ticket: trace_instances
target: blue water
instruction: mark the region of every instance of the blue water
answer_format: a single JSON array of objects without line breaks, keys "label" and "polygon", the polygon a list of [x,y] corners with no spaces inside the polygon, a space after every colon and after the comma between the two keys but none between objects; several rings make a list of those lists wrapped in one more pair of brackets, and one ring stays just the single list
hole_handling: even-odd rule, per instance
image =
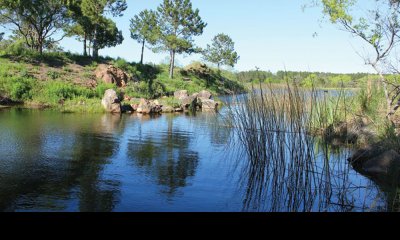
[{"label": "blue water", "polygon": [[[18,109],[0,110],[0,211],[127,211],[131,212],[192,211],[289,211],[305,209],[293,207],[280,196],[281,202],[273,202],[276,192],[270,188],[261,188],[264,193],[257,201],[251,201],[255,197],[248,190],[260,183],[249,181],[248,159],[245,154],[239,155],[241,145],[237,140],[232,129],[227,127],[223,121],[224,113],[170,114],[154,117],[144,116],[136,114],[131,115],[61,114],[56,112]],[[330,166],[335,172],[331,177],[334,181],[330,202],[339,199],[335,194],[345,194],[354,207],[338,206],[336,202],[327,205],[326,211],[362,211],[386,209],[387,197],[374,182],[352,170],[345,160],[351,152],[345,148],[337,153],[331,152]],[[317,202],[326,196],[318,193],[310,211],[324,211]],[[288,194],[291,190],[282,183],[277,188]],[[352,187],[345,191],[335,190],[340,184]]]}]

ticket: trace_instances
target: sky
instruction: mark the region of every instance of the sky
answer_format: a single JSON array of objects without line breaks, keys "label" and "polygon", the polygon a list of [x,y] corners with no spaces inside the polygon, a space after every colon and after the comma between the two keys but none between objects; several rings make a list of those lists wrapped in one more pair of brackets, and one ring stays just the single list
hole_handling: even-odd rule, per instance
[{"label": "sky", "polygon": [[[202,36],[194,38],[197,45],[203,47],[210,43],[212,38],[219,33],[226,33],[234,40],[236,50],[240,56],[239,62],[234,69],[238,71],[254,70],[256,67],[274,72],[281,70],[294,71],[313,71],[343,73],[362,72],[372,72],[357,52],[364,48],[363,43],[324,19],[321,10],[317,8],[307,8],[303,11],[302,6],[312,0],[192,0],[194,8],[199,8],[202,19],[208,24]],[[123,43],[116,47],[100,50],[100,55],[123,58],[129,61],[140,61],[141,45],[130,38],[129,25],[130,19],[144,9],[155,9],[163,0],[127,0],[128,8],[125,12],[123,17],[115,18],[118,28],[122,30],[125,39]],[[159,63],[164,62],[168,59],[168,53],[154,53],[146,48],[144,58],[145,62]],[[66,51],[82,53],[82,44],[73,38],[66,38],[60,44]],[[201,55],[177,55],[177,64],[182,66],[201,59]]]}]

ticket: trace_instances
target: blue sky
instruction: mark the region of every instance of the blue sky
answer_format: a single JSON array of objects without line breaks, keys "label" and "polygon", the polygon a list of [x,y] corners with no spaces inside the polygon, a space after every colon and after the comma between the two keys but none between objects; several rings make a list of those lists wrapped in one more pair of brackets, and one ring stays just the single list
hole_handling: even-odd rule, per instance
[{"label": "blue sky", "polygon": [[[201,17],[208,23],[203,35],[195,38],[197,45],[204,48],[217,33],[224,33],[230,35],[235,43],[236,49],[240,56],[240,59],[234,70],[252,70],[257,66],[264,70],[270,70],[274,72],[280,70],[339,72],[371,72],[370,68],[364,65],[362,59],[356,52],[363,43],[326,21],[322,21],[322,15],[319,8],[307,8],[304,12],[301,6],[311,1],[308,0],[192,0],[194,7],[199,8]],[[113,48],[101,50],[100,54],[106,56],[121,57],[131,61],[139,61],[141,46],[130,38],[129,27],[129,19],[144,9],[155,9],[163,0],[128,0],[128,8],[123,17],[115,19],[119,28],[123,31],[125,40],[122,45]],[[169,57],[167,53],[155,54],[146,48],[145,55],[145,62],[161,63]],[[61,46],[73,52],[81,52],[82,45],[73,38],[63,40]],[[176,58],[179,65],[185,65],[195,60],[200,60],[202,56],[198,55],[185,56],[181,55]],[[312,36],[316,32],[318,36]]]}]

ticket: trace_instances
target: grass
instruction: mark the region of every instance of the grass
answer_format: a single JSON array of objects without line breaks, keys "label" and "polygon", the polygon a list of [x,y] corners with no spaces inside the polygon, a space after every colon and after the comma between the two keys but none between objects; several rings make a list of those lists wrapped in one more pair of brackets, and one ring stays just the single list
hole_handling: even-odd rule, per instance
[{"label": "grass", "polygon": [[[80,113],[86,107],[88,112],[98,112],[96,105],[80,105],[75,103],[83,100],[87,102],[98,101],[102,98],[105,90],[113,88],[121,95],[137,98],[157,99],[163,96],[171,96],[176,90],[187,90],[190,94],[204,90],[209,90],[214,95],[230,93],[237,91],[244,91],[244,87],[234,80],[234,75],[226,71],[218,72],[214,69],[209,68],[209,75],[205,76],[199,74],[195,71],[188,73],[179,68],[175,68],[175,79],[169,79],[167,65],[143,65],[128,62],[123,59],[100,58],[95,60],[86,57],[64,52],[44,53],[42,56],[35,52],[21,47],[19,43],[8,45],[0,51],[0,96],[9,98],[15,101],[37,106],[41,105],[59,109],[60,102],[64,102],[64,107],[72,111],[75,106]],[[127,87],[118,89],[115,85],[102,83],[100,79],[96,79],[94,72],[99,64],[111,64],[126,71],[135,81],[129,81]],[[167,104],[176,106],[177,102],[169,98]],[[93,81],[97,82],[97,87],[92,87]]]}]

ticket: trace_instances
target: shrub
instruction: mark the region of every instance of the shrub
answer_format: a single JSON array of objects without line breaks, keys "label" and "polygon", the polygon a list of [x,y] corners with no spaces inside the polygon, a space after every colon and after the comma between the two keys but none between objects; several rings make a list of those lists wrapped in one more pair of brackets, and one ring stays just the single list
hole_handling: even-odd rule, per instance
[{"label": "shrub", "polygon": [[12,82],[10,91],[10,95],[12,99],[17,100],[27,100],[32,98],[32,94],[33,80],[31,79],[23,79],[25,80],[19,79],[18,81]]},{"label": "shrub", "polygon": [[95,91],[95,95],[99,98],[103,98],[105,91],[109,89],[113,89],[116,90],[116,86],[113,84],[101,83],[99,84],[98,84],[94,91]]},{"label": "shrub", "polygon": [[60,73],[56,71],[51,70],[47,72],[47,76],[52,80],[56,80],[56,79],[60,78]]}]

